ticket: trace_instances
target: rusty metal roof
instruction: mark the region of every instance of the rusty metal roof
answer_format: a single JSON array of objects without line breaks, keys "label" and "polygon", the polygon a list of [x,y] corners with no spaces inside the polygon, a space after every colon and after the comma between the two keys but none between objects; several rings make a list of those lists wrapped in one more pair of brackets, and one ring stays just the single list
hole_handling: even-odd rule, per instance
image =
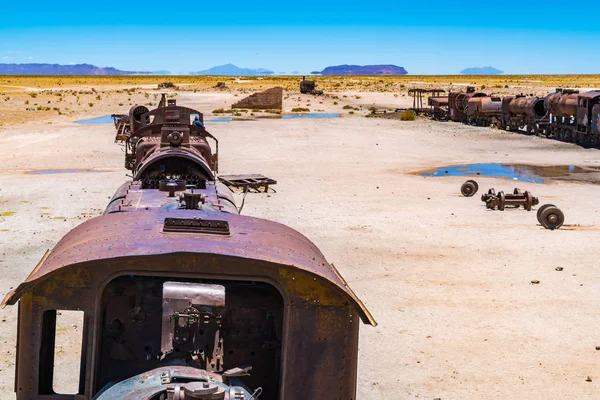
[{"label": "rusty metal roof", "polygon": [[600,91],[591,91],[579,94],[578,93],[578,97],[581,98],[593,99],[599,97],[600,97]]},{"label": "rusty metal roof", "polygon": [[[262,219],[221,212],[210,212],[199,210],[172,210],[160,212],[144,211],[132,213],[116,213],[99,216],[80,225],[68,233],[42,260],[22,284],[4,298],[3,304],[14,304],[26,289],[40,279],[70,265],[106,259],[146,255],[157,255],[182,252],[211,254],[244,258],[272,263],[299,269],[320,277],[330,282],[347,295],[361,315],[362,320],[366,323],[376,325],[375,321],[363,304],[352,291],[333,265],[329,264],[318,248],[302,234],[282,224]],[[162,232],[164,218],[192,218],[213,219],[227,221],[231,231],[230,236],[225,236],[198,234],[170,234]]]}]

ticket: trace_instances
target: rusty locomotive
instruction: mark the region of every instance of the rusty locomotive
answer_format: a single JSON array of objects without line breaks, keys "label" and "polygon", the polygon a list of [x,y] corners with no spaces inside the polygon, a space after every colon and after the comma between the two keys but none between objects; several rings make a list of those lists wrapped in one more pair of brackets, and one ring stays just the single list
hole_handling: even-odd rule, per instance
[{"label": "rusty locomotive", "polygon": [[600,91],[593,91],[582,93],[572,90],[565,90],[559,89],[543,98],[535,97],[527,97],[523,95],[501,97],[478,92],[474,88],[470,87],[463,92],[451,92],[446,96],[433,96],[429,98],[428,103],[431,108],[433,119],[448,120],[481,126],[494,126],[500,129],[539,135],[562,141],[576,143],[583,146],[596,147],[600,146]]},{"label": "rusty locomotive", "polygon": [[[232,192],[218,180],[218,154],[217,139],[204,128],[202,113],[163,99],[156,110],[136,105],[128,114],[117,116],[117,139],[126,145],[126,167],[132,171],[132,179],[118,189],[103,214],[76,227],[46,254],[23,283],[6,295],[2,306],[18,304],[17,356],[15,389],[18,400],[91,400],[125,399],[150,400],[353,399],[356,395],[359,321],[375,326],[375,321],[332,264],[328,263],[317,247],[304,236],[286,226],[267,220],[239,215]],[[65,394],[55,391],[54,378],[64,372],[55,369],[56,316],[69,310],[83,312],[83,323],[79,375],[72,378],[78,382],[75,393]]]}]

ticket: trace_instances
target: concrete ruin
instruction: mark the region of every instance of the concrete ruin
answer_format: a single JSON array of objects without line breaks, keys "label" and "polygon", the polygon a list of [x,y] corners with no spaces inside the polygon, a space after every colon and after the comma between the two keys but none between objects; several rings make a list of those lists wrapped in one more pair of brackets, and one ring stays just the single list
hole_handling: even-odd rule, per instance
[{"label": "concrete ruin", "polygon": [[255,93],[247,97],[232,105],[232,109],[240,108],[249,109],[275,109],[282,110],[283,91],[283,87],[274,87],[261,92]]}]

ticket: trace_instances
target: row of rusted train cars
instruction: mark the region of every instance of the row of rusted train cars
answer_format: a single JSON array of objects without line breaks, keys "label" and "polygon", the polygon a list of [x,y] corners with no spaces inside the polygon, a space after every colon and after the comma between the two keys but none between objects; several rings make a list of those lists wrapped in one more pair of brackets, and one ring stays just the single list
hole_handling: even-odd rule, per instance
[{"label": "row of rusted train cars", "polygon": [[494,126],[500,129],[542,136],[566,142],[570,142],[589,147],[598,147],[600,143],[600,91],[592,91],[581,93],[575,90],[558,89],[544,97],[529,97],[522,95],[502,97],[475,91],[474,87],[467,87],[466,91],[454,92],[449,92],[447,96],[433,96],[428,99],[431,116],[437,120],[447,120],[480,126]]}]

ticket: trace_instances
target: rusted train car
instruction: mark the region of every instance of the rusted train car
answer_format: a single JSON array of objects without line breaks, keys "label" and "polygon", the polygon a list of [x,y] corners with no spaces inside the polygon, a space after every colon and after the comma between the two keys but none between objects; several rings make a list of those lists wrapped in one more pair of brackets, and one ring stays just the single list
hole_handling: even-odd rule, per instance
[{"label": "rusted train car", "polygon": [[507,96],[503,98],[475,91],[471,86],[464,92],[449,92],[447,104],[437,101],[429,102],[433,107],[432,115],[434,119],[442,120],[449,119],[453,121],[483,126],[491,125],[500,129],[539,135],[562,141],[576,143],[583,146],[596,147],[600,146],[600,91],[593,91],[582,93],[572,90],[565,90],[557,89],[556,93],[551,93],[544,98],[519,96]]},{"label": "rusted train car", "polygon": [[529,134],[537,134],[543,131],[545,125],[547,125],[547,109],[545,100],[537,97],[526,97],[522,95],[516,96],[505,96],[502,100],[502,113],[496,125],[500,129],[507,129],[513,131],[518,131],[523,130]]},{"label": "rusted train car", "polygon": [[[201,113],[170,101],[151,111],[144,107],[133,107],[128,115],[121,116],[117,139],[127,142],[127,165],[134,177],[119,188],[101,216],[90,220],[73,229],[44,257],[22,284],[6,295],[2,305],[19,305],[15,392],[18,400],[112,400],[116,399],[159,400],[219,399],[228,400],[260,400],[354,399],[356,395],[359,322],[377,324],[341,276],[311,241],[291,228],[271,221],[239,215],[232,192],[217,180],[218,151],[208,143],[217,140],[202,126],[193,125],[192,119],[204,120]],[[75,393],[56,393],[53,377],[65,372],[55,369],[56,317],[67,310],[83,312],[83,330],[77,382]]]}]

